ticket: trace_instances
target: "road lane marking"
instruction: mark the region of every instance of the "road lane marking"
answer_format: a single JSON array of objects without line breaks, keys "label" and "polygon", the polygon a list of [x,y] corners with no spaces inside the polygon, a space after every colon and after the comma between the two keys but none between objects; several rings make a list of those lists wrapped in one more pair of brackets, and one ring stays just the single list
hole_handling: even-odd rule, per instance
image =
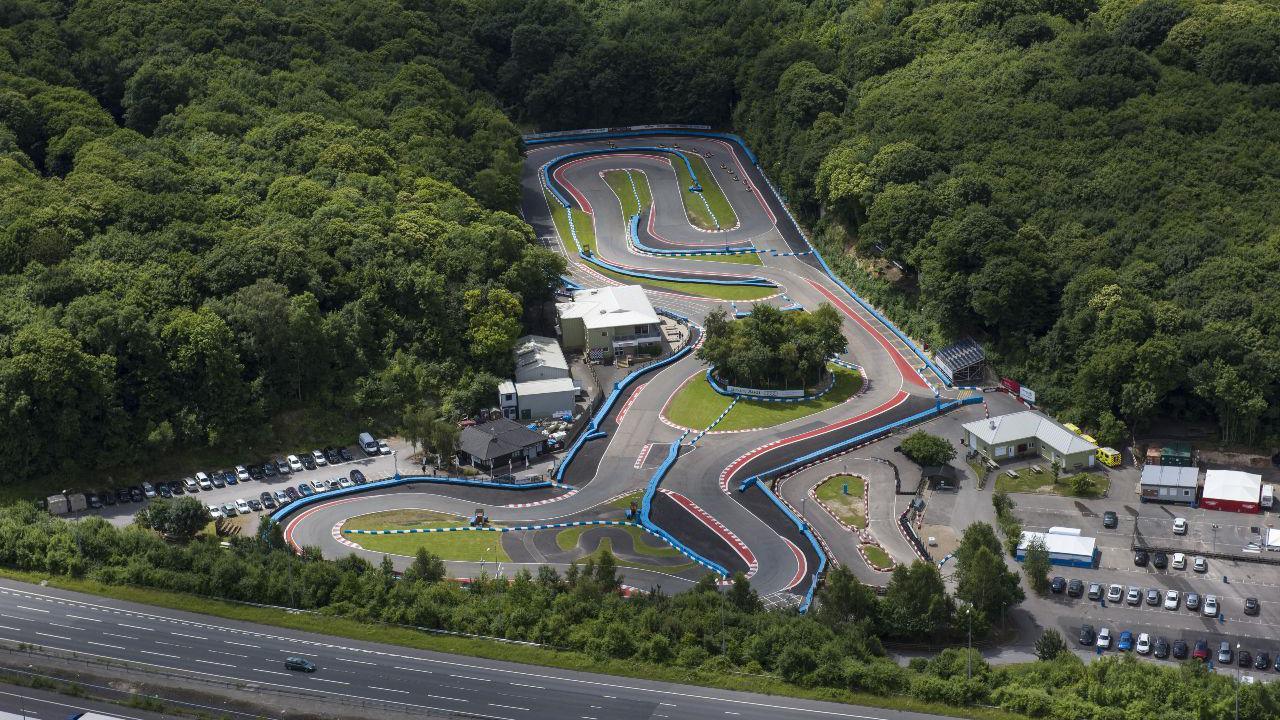
[{"label": "road lane marking", "polygon": [[47,622],[48,625],[70,629],[78,630],[81,629],[76,626],[53,622]]},{"label": "road lane marking", "polygon": [[170,631],[171,636],[172,635],[194,639],[200,640],[204,641],[209,639],[204,637]]},{"label": "road lane marking", "polygon": [[545,687],[536,685],[514,682],[509,682],[510,685],[516,686],[525,687],[534,689],[545,690]]},{"label": "road lane marking", "polygon": [[312,677],[311,680],[326,682],[336,684],[345,685],[349,685],[349,682],[332,680],[321,678]]},{"label": "road lane marking", "polygon": [[136,640],[139,638],[131,636],[124,635],[116,633],[104,632],[100,634],[104,635],[123,639]]},{"label": "road lane marking", "polygon": [[261,649],[260,646],[255,645],[223,640],[224,643],[238,646],[247,647],[257,649]]},{"label": "road lane marking", "polygon": [[222,655],[243,658],[248,658],[249,656],[242,654],[209,649],[205,652]]},{"label": "road lane marking", "polygon": [[177,659],[181,659],[180,656],[176,655],[146,650],[140,650],[139,653],[146,654]]},{"label": "road lane marking", "polygon": [[120,650],[126,650],[123,646],[114,645],[110,644],[97,642],[93,641],[86,641],[86,644],[90,645],[110,648]]},{"label": "road lane marking", "polygon": [[68,641],[72,641],[72,639],[67,637],[48,633],[40,632],[36,631],[34,634]]},{"label": "road lane marking", "polygon": [[377,665],[373,662],[357,660],[349,658],[337,658],[342,661],[359,664],[368,665]]},{"label": "road lane marking", "polygon": [[16,608],[32,611],[44,613],[49,613],[50,611],[45,609],[35,608],[30,607],[21,605],[15,605]]},{"label": "road lane marking", "polygon": [[103,622],[99,619],[90,618],[74,615],[66,614],[65,617],[74,619],[87,621],[100,623]]},{"label": "road lane marking", "polygon": [[268,670],[260,669],[253,672],[258,672],[277,675],[286,676],[292,676],[288,673],[279,671],[274,671]]},{"label": "road lane marking", "polygon": [[399,666],[393,666],[393,669],[422,673],[427,674],[433,674],[433,671],[416,668],[412,668]]},{"label": "road lane marking", "polygon": [[116,625],[127,628],[138,630],[149,631],[153,628],[139,626],[135,626],[117,622]]},{"label": "road lane marking", "polygon": [[468,676],[452,674],[450,675],[455,678],[477,681],[487,682],[491,682],[491,679],[480,678]]},{"label": "road lane marking", "polygon": [[195,659],[194,662],[211,665],[217,666],[228,667],[235,667],[235,665],[228,663],[224,663],[213,661],[203,660],[199,659]]},{"label": "road lane marking", "polygon": [[505,705],[494,703],[488,703],[489,706],[507,709],[511,709],[523,711],[527,711],[530,709],[522,707]]},{"label": "road lane marking", "polygon": [[368,686],[368,689],[377,691],[398,693],[405,694],[409,694],[409,691],[400,690],[380,687],[374,686]]}]

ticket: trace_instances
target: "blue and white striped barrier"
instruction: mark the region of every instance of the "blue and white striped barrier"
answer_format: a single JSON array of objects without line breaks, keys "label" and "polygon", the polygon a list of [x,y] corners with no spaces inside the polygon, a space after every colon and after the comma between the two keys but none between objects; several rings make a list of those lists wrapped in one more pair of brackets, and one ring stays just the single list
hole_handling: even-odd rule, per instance
[{"label": "blue and white striped barrier", "polygon": [[754,246],[737,247],[711,248],[703,250],[674,250],[657,248],[644,244],[640,239],[639,228],[640,214],[632,215],[628,224],[629,241],[633,247],[642,252],[653,255],[677,257],[741,255],[756,253]]},{"label": "blue and white striped barrier", "polygon": [[[601,155],[618,153],[621,149],[611,148],[597,148],[586,150],[578,151],[558,156],[542,166],[542,179],[543,183],[566,210],[571,207],[571,203],[559,191],[552,179],[553,168],[572,158],[596,155]],[[642,151],[650,151],[658,153],[665,153],[677,156],[683,161],[694,184],[688,189],[692,192],[701,193],[701,186],[697,176],[687,156],[681,151],[672,148],[650,147],[633,147],[625,148],[627,152]]]},{"label": "blue and white striped barrier", "polygon": [[676,283],[693,284],[705,284],[731,286],[747,286],[777,288],[776,284],[766,278],[745,276],[739,279],[726,279],[663,275],[655,273],[634,270],[616,265],[591,254],[580,251],[579,255],[583,260],[615,273],[631,277]]},{"label": "blue and white striped barrier", "polygon": [[706,373],[707,382],[716,393],[725,396],[756,401],[777,402],[804,402],[819,399],[833,389],[836,380],[835,373],[831,373],[827,386],[818,392],[813,394],[791,397],[771,397],[740,393],[735,393],[720,385],[715,379],[713,375],[714,366],[707,368]]},{"label": "blue and white striped barrier", "polygon": [[655,524],[650,518],[652,500],[661,481],[676,461],[683,439],[687,436],[689,431],[685,431],[671,446],[667,456],[651,477],[642,500],[640,511],[640,521],[644,527],[668,542],[673,547],[697,563],[723,577],[728,577],[730,573],[725,567],[699,554],[676,539],[672,535]]},{"label": "blue and white striped barrier", "polygon": [[710,432],[726,417],[740,399],[739,397],[733,397],[730,403],[709,426],[697,433],[689,443],[690,447],[696,445],[697,441]]},{"label": "blue and white striped barrier", "polygon": [[573,521],[569,522],[503,527],[471,526],[460,526],[440,528],[418,528],[379,530],[343,529],[343,534],[367,535],[391,535],[473,531],[502,533],[520,531],[530,531],[587,526],[629,526],[644,529],[642,525],[628,521],[617,521],[595,520],[593,521]]}]

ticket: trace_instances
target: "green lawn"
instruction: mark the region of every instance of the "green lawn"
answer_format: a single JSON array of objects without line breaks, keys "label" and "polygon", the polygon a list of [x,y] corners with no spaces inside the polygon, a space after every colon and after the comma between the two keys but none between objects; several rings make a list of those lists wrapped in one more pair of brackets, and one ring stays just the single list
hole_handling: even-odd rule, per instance
[{"label": "green lawn", "polygon": [[[1071,479],[1073,475],[1061,474],[1058,483],[1054,483],[1052,473],[1048,471],[1046,464],[1041,464],[1042,471],[1037,473],[1028,467],[1017,469],[1018,478],[1010,477],[1004,468],[993,471],[996,479],[995,490],[1010,493],[1026,493],[1049,494],[1071,497],[1075,496]],[[1110,481],[1107,475],[1099,473],[1088,473],[1088,477],[1093,481],[1093,491],[1081,497],[1102,497],[1108,492]]]},{"label": "green lawn", "polygon": [[[544,196],[551,211],[555,225],[568,255],[576,258],[577,250],[573,244],[573,237],[570,232],[565,208],[560,204],[550,192],[544,190]],[[596,252],[593,220],[592,216],[576,208],[569,209],[573,213],[574,227],[577,232],[578,241],[584,251]]]},{"label": "green lawn", "polygon": [[[841,520],[852,527],[861,529],[866,527],[866,519],[863,514],[864,479],[851,475],[837,475],[818,485],[815,492],[817,498],[827,505]],[[845,494],[841,491],[844,484],[849,485],[849,495]]]},{"label": "green lawn", "polygon": [[[644,563],[618,557],[615,552],[614,556],[618,568],[632,568],[670,574],[674,574],[686,571],[696,567],[696,563],[691,561],[675,565],[664,565]],[[613,554],[612,539],[607,537],[601,539],[596,548],[591,553],[575,560],[580,565],[584,564],[590,559],[594,559],[598,562],[603,553],[607,550]]]},{"label": "green lawn", "polygon": [[[806,416],[833,407],[857,393],[862,384],[861,375],[844,367],[830,366],[836,374],[835,387],[821,398],[801,403],[791,403],[756,401],[739,401],[715,430],[736,430],[768,427]],[[668,407],[667,418],[676,424],[699,430],[709,426],[730,403],[730,398],[716,393],[707,382],[703,374],[699,374],[684,385]]]},{"label": "green lawn", "polygon": [[880,568],[888,568],[894,565],[893,561],[883,549],[878,546],[868,544],[863,544],[861,549],[866,556],[869,562]]},{"label": "green lawn", "polygon": [[[657,547],[646,543],[653,537],[640,528],[628,526],[613,526],[612,529],[624,531],[631,536],[638,554],[667,558],[679,558],[684,557],[681,553],[668,545]],[[558,533],[556,537],[557,545],[563,550],[570,550],[578,546],[581,536],[586,532],[592,530],[592,526],[581,526],[565,529]]]},{"label": "green lawn", "polygon": [[634,500],[639,508],[644,494],[641,490],[625,495],[608,503],[609,507],[619,508],[625,511],[630,509],[630,503]]},{"label": "green lawn", "polygon": [[[725,229],[735,227],[738,223],[736,215],[722,189],[701,156],[694,153],[686,153],[702,187],[701,196],[706,198],[705,205],[698,193],[690,192],[688,188],[692,186],[693,181],[684,162],[677,157],[672,157],[671,162],[676,171],[687,215],[692,225],[707,230]],[[728,182],[745,196],[741,182]],[[707,210],[708,204],[714,214],[714,220]]]},{"label": "green lawn", "polygon": [[[371,551],[413,557],[421,546],[445,560],[474,561],[507,561],[511,560],[501,545],[501,533],[485,531],[461,531],[457,532],[395,535],[343,535],[348,539]],[[468,520],[447,514],[421,510],[394,510],[353,517],[344,524],[343,529],[366,530],[457,527],[467,525]]]}]

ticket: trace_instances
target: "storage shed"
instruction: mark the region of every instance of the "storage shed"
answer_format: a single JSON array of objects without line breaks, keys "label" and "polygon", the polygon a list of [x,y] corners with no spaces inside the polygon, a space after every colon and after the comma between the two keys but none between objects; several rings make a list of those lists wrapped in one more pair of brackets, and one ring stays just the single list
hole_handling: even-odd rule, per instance
[{"label": "storage shed", "polygon": [[1191,505],[1196,503],[1199,484],[1199,473],[1198,468],[1154,465],[1147,465],[1142,470],[1140,484],[1141,491],[1140,498],[1141,502],[1153,502],[1176,503]]},{"label": "storage shed", "polygon": [[1078,528],[1051,527],[1045,533],[1024,531],[1015,554],[1015,559],[1023,562],[1027,550],[1033,541],[1041,540],[1048,551],[1051,564],[1074,567],[1093,567],[1097,560],[1096,538],[1082,536]]},{"label": "storage shed", "polygon": [[1258,513],[1261,509],[1260,505],[1262,478],[1257,474],[1231,470],[1207,470],[1200,505],[1207,509],[1247,513]]},{"label": "storage shed", "polygon": [[1160,460],[1160,465],[1172,466],[1189,467],[1193,465],[1193,456],[1191,446],[1185,443],[1171,443],[1166,445],[1161,449]]}]

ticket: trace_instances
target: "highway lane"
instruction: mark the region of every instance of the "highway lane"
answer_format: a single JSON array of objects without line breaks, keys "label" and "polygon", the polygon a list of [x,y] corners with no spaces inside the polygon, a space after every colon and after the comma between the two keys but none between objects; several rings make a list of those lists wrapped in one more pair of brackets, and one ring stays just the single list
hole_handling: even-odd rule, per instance
[{"label": "highway lane", "polygon": [[[174,720],[187,717],[129,708],[99,700],[63,695],[56,692],[25,687],[0,684],[0,711],[12,713],[34,720],[61,720],[84,712],[97,712],[110,715],[121,720]],[[211,708],[220,714],[233,715],[222,708]]]},{"label": "highway lane", "polygon": [[[154,668],[241,682],[267,692],[285,690],[319,698],[381,700],[427,715],[457,715],[508,720],[615,720],[619,718],[660,718],[792,720],[821,718],[869,720],[926,720],[940,716],[892,711],[530,666],[330,637],[108,599],[0,579],[0,642],[21,642]],[[306,656],[320,668],[314,675],[285,671],[282,659],[291,655]]]}]

